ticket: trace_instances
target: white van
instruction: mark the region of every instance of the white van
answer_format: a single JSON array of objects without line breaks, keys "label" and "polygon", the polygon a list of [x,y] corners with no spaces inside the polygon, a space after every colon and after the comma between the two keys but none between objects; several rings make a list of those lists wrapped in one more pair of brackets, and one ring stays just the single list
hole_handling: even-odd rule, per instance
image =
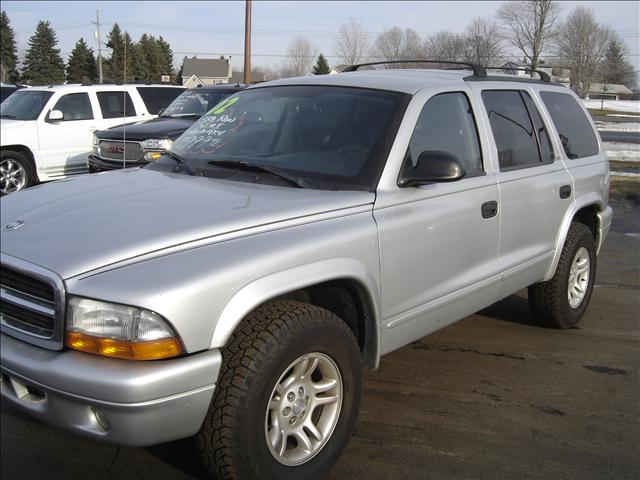
[{"label": "white van", "polygon": [[64,85],[31,87],[15,92],[0,105],[0,194],[5,195],[25,188],[36,182],[61,178],[71,174],[86,172],[86,154],[92,150],[92,132],[126,123],[155,118],[158,112],[184,91],[183,87],[168,85]]}]

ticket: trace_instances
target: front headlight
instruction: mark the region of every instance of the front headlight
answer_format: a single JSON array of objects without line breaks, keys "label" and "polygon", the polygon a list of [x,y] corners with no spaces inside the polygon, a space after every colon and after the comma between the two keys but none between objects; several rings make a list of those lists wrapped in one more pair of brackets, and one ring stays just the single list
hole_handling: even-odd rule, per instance
[{"label": "front headlight", "polygon": [[70,348],[90,353],[111,357],[135,360],[151,360],[172,357],[183,353],[181,343],[167,322],[159,315],[154,312],[141,308],[71,296],[68,305],[66,335],[66,345]]},{"label": "front headlight", "polygon": [[98,139],[95,133],[93,133],[92,142],[92,153],[95,155],[99,154],[98,153]]},{"label": "front headlight", "polygon": [[147,150],[161,150],[168,151],[172,147],[173,141],[169,139],[148,139],[141,142],[142,149]]}]

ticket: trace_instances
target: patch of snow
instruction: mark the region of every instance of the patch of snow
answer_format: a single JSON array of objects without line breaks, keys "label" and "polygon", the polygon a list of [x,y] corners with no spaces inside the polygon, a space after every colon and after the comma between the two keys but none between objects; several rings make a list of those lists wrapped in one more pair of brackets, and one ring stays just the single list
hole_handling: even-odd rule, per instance
[{"label": "patch of snow", "polygon": [[595,121],[595,124],[598,131],[617,132],[640,132],[640,122],[626,122],[622,123],[610,122]]},{"label": "patch of snow", "polygon": [[640,162],[640,145],[627,143],[615,142],[603,142],[603,145],[609,160],[619,160],[635,162]]},{"label": "patch of snow", "polygon": [[633,178],[640,177],[640,173],[625,172],[621,172],[611,171],[609,176],[618,177],[626,177]]},{"label": "patch of snow", "polygon": [[601,107],[605,110],[613,110],[625,112],[640,113],[640,101],[634,100],[604,100],[604,102],[600,100],[581,100],[586,108],[596,109],[600,109]]}]

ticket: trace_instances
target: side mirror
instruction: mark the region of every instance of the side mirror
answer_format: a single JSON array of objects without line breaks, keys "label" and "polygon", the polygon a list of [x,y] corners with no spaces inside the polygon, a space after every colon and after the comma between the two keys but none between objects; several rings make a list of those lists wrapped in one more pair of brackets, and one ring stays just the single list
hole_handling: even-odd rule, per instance
[{"label": "side mirror", "polygon": [[421,153],[415,166],[409,165],[405,165],[400,174],[398,181],[398,186],[403,187],[413,187],[431,183],[456,181],[462,179],[466,173],[463,167],[456,157],[447,152],[439,151],[425,151]]},{"label": "side mirror", "polygon": [[49,114],[47,120],[52,122],[55,121],[60,121],[64,119],[64,115],[62,111],[58,110],[51,110]]}]

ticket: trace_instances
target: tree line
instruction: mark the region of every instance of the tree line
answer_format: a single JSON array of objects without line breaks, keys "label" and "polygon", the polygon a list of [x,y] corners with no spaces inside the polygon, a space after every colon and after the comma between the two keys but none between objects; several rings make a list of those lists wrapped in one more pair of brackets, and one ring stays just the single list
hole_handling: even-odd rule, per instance
[{"label": "tree line", "polygon": [[[412,28],[390,27],[372,39],[360,22],[353,19],[339,27],[334,51],[339,63],[348,65],[370,61],[393,61],[407,59],[433,59],[474,63],[487,67],[500,67],[509,61],[515,61],[530,69],[553,68],[570,71],[569,84],[579,95],[584,96],[593,83],[621,84],[634,89],[637,85],[637,73],[627,59],[630,52],[629,47],[610,27],[599,24],[591,10],[583,6],[576,7],[560,22],[560,4],[553,0],[506,1],[498,9],[496,18],[473,18],[463,33],[438,31],[424,39]],[[275,76],[304,75],[311,71],[318,49],[307,39],[299,37],[290,42],[287,59],[278,71],[272,72]],[[397,64],[388,68],[400,68],[405,65]],[[313,68],[318,69],[319,61]]]},{"label": "tree line", "polygon": [[[0,73],[2,82],[15,83],[20,82],[31,85],[69,83],[93,83],[98,81],[98,68],[96,56],[93,49],[80,37],[70,54],[66,66],[62,58],[55,32],[49,21],[40,21],[28,42],[28,46],[20,71],[15,36],[6,12],[2,11],[0,15]],[[102,59],[103,81],[112,83],[135,82],[143,83],[160,81],[162,75],[168,75],[173,79],[173,53],[169,44],[161,36],[157,37],[144,33],[137,42],[133,42],[129,34],[115,23],[107,36],[106,48],[111,50],[111,57]]]}]

